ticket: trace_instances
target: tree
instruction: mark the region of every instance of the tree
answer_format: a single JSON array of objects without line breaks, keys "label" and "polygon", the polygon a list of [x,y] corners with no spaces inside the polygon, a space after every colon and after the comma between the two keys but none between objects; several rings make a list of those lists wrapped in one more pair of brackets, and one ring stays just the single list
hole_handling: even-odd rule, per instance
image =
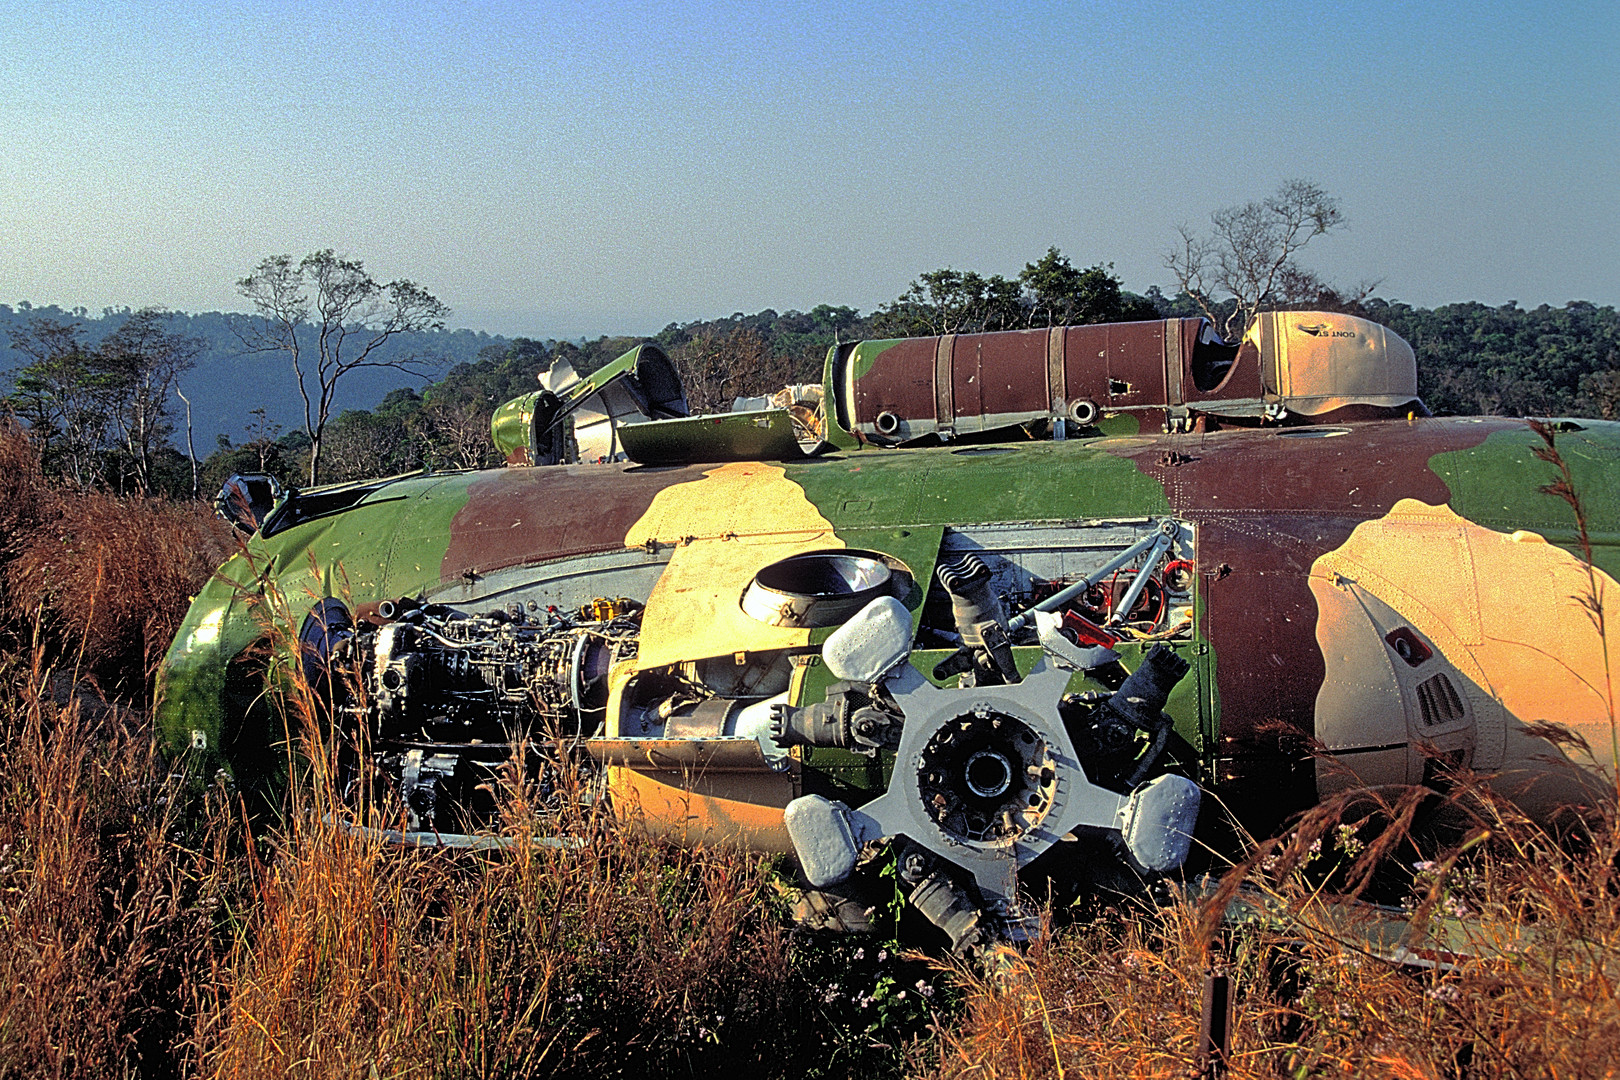
[{"label": "tree", "polygon": [[1024,313],[1020,284],[998,275],[983,276],[975,272],[944,268],[920,275],[899,298],[874,312],[874,329],[877,333],[898,336],[929,336],[990,331],[1011,328],[1022,324]]},{"label": "tree", "polygon": [[281,425],[268,419],[267,410],[261,406],[248,411],[252,419],[245,429],[250,437],[245,446],[251,449],[257,454],[258,462],[257,472],[264,473],[269,470],[269,462],[277,453],[277,439],[281,430]]},{"label": "tree", "polygon": [[40,448],[44,467],[82,487],[113,486],[122,492],[130,482],[144,496],[159,488],[155,459],[172,433],[170,396],[180,375],[190,368],[204,343],[172,332],[164,326],[168,314],[150,307],[131,314],[94,349],[85,345],[81,325],[38,316],[11,330],[11,344],[29,360],[15,371],[14,389],[7,402],[27,422]]},{"label": "tree", "polygon": [[689,406],[694,414],[728,412],[736,397],[770,393],[783,387],[792,377],[791,363],[785,358],[771,356],[760,334],[749,326],[739,326],[727,333],[701,332],[671,353],[671,359],[680,375]]},{"label": "tree", "polygon": [[1159,310],[1150,300],[1124,291],[1110,264],[1099,263],[1079,270],[1054,245],[1036,262],[1028,263],[1015,280],[947,268],[920,275],[898,299],[877,309],[871,321],[874,334],[893,336],[927,336],[1160,318]]},{"label": "tree", "polygon": [[334,420],[327,434],[328,471],[333,481],[345,482],[401,473],[420,466],[419,448],[404,420],[395,410],[345,410]]},{"label": "tree", "polygon": [[491,437],[492,406],[477,400],[461,400],[435,396],[425,402],[419,414],[419,435],[427,460],[437,466],[455,469],[475,469],[492,467],[500,462]]},{"label": "tree", "polygon": [[1160,315],[1150,300],[1124,292],[1120,279],[1111,273],[1112,265],[1099,263],[1083,269],[1075,269],[1069,260],[1054,245],[1037,261],[1027,264],[1018,279],[1024,291],[1025,321],[1028,326],[1054,326],[1155,319]]},{"label": "tree", "polygon": [[[1315,274],[1299,266],[1295,255],[1313,239],[1342,226],[1345,219],[1337,201],[1310,180],[1296,179],[1285,182],[1268,198],[1216,211],[1211,217],[1212,231],[1208,236],[1197,235],[1186,224],[1177,229],[1182,243],[1166,254],[1165,261],[1183,291],[1195,300],[1203,314],[1219,327],[1227,340],[1237,340],[1262,310],[1284,308],[1316,298],[1326,287]],[[1362,298],[1370,294],[1375,282],[1362,286]]]},{"label": "tree", "polygon": [[49,472],[65,477],[81,488],[98,484],[104,476],[106,435],[110,410],[108,380],[97,368],[93,352],[84,344],[80,325],[37,316],[11,332],[11,347],[27,358],[27,362],[15,370],[13,390],[6,402],[27,424],[40,449],[42,465]]},{"label": "tree", "polygon": [[304,407],[305,430],[310,440],[309,484],[319,483],[323,445],[338,383],[349,372],[362,367],[391,367],[422,378],[435,366],[431,358],[390,353],[383,348],[396,335],[443,329],[450,309],[425,290],[405,278],[379,284],[358,261],[340,258],[328,249],[312,253],[296,264],[286,255],[268,257],[236,285],[240,294],[251,302],[257,315],[236,325],[237,336],[250,352],[285,354],[292,365]]},{"label": "tree", "polygon": [[101,343],[96,355],[97,366],[107,377],[111,423],[118,433],[128,466],[141,493],[148,496],[154,491],[154,455],[165,445],[174,428],[169,420],[170,397],[180,376],[192,368],[206,344],[200,339],[173,333],[163,326],[168,314],[154,307],[137,311]]}]

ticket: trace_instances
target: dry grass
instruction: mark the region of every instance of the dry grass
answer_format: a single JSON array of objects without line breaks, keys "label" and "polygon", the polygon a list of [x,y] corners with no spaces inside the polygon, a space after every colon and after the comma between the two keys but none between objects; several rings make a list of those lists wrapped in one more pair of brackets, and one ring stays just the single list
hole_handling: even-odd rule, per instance
[{"label": "dry grass", "polygon": [[[943,1036],[934,1076],[1197,1076],[1204,978],[1216,970],[1231,975],[1235,1002],[1228,1075],[1240,1077],[1376,1076],[1401,1078],[1612,1077],[1620,1069],[1620,788],[1610,787],[1596,806],[1568,814],[1555,829],[1528,819],[1511,800],[1469,772],[1447,775],[1447,796],[1417,787],[1380,802],[1363,793],[1314,809],[1285,836],[1254,844],[1206,895],[1129,919],[1114,917],[1042,943],[994,979],[963,973],[970,990],[964,1022]],[[1592,563],[1584,509],[1551,429],[1532,420],[1537,456],[1555,470],[1543,492],[1572,508],[1590,585],[1582,602],[1601,641],[1608,641],[1605,604]],[[1402,910],[1380,913],[1358,900],[1403,891]],[[1551,751],[1580,738],[1551,724],[1540,724]],[[1614,700],[1609,700],[1610,744],[1620,743]]]},{"label": "dry grass", "polygon": [[81,675],[106,684],[108,693],[133,698],[141,695],[186,611],[191,595],[207,580],[233,547],[232,532],[201,503],[182,504],[62,490],[46,483],[25,433],[9,417],[0,422],[0,536],[4,536],[3,614],[12,627],[31,626],[37,616],[56,654],[71,659]]},{"label": "dry grass", "polygon": [[686,1073],[708,1060],[770,1072],[770,1061],[749,1060],[761,1027],[783,1023],[791,990],[788,942],[769,896],[769,866],[732,848],[683,851],[640,838],[597,809],[566,804],[562,810],[510,822],[514,848],[502,853],[400,852],[313,814],[300,815],[274,843],[275,859],[261,869],[251,926],[230,960],[228,1001],[209,1040],[208,1061],[219,1076],[513,1075]]},{"label": "dry grass", "polygon": [[0,704],[0,914],[6,945],[0,949],[0,1075],[60,1077],[140,1071],[148,1075],[171,1075],[189,1060],[187,1018],[208,1001],[217,960],[215,925],[240,882],[229,852],[234,831],[225,806],[219,799],[192,804],[171,780],[140,717],[120,707],[89,710],[78,696],[60,705],[44,691],[51,675],[37,649],[31,665],[7,664]]},{"label": "dry grass", "polygon": [[767,1075],[827,1075],[828,1043],[845,1072],[893,1073],[902,1058],[861,1030],[818,1031],[820,985],[810,975],[837,952],[786,930],[771,860],[728,847],[678,849],[625,828],[584,788],[545,803],[518,783],[505,792],[510,851],[494,853],[401,852],[333,823],[348,812],[333,795],[332,752],[307,686],[284,681],[280,705],[301,742],[296,786],[280,824],[244,821],[240,801],[221,785],[199,793],[168,773],[146,715],[96,693],[118,690],[142,702],[151,668],[193,592],[221,557],[222,537],[199,509],[54,491],[44,482],[20,432],[0,430],[0,463],[16,458],[0,482],[0,518],[9,529],[0,567],[7,602],[0,612],[12,641],[34,642],[0,665],[0,928],[0,1076],[379,1076],[684,1075],[721,1069]]},{"label": "dry grass", "polygon": [[[50,671],[13,665],[1,693],[0,815],[0,1076],[457,1076],[686,1075],[721,1068],[765,1076],[813,1074],[815,1046],[797,1026],[813,1012],[800,968],[815,945],[792,940],[775,899],[770,861],[732,848],[675,849],[622,827],[596,803],[540,809],[520,790],[508,802],[512,850],[494,853],[402,852],[332,823],[319,769],[301,771],[307,785],[283,828],[253,840],[233,798],[221,787],[197,796],[168,774],[143,717],[119,706],[89,707],[81,695],[59,704],[49,695]],[[865,1054],[866,1074],[894,1068],[899,1056],[886,1049]]]},{"label": "dry grass", "polygon": [[[1394,920],[1327,890],[1353,884],[1367,850],[1355,822],[1341,822],[1337,806],[1308,817],[1286,842],[1262,844],[1206,898],[1126,921],[1108,920],[1044,941],[997,979],[965,974],[971,988],[966,1021],[946,1036],[933,1073],[940,1076],[1171,1077],[1193,1072],[1205,973],[1220,968],[1234,978],[1236,1003],[1230,1075],[1259,1077],[1344,1075],[1406,1077],[1601,1077],[1620,1072],[1620,1009],[1613,982],[1620,974],[1620,912],[1615,889],[1620,830],[1611,807],[1555,837],[1465,776],[1448,807],[1464,824],[1464,839],[1445,856],[1412,866],[1406,919]],[[1393,960],[1391,930],[1405,927],[1410,952],[1441,963],[1428,967]]]}]

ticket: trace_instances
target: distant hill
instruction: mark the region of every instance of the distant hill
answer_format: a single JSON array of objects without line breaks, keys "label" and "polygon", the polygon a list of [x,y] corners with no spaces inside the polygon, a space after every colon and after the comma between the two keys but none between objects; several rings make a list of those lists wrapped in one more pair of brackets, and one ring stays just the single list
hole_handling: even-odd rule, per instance
[{"label": "distant hill", "polygon": [[[203,340],[208,347],[181,382],[181,388],[192,401],[194,437],[199,454],[209,453],[222,433],[237,443],[243,440],[250,409],[265,407],[267,419],[288,432],[303,425],[302,406],[288,361],[282,355],[245,355],[241,344],[230,329],[230,319],[242,317],[219,312],[171,314],[170,330]],[[82,326],[86,342],[93,346],[122,324],[131,313],[129,308],[107,310],[95,317],[81,309],[0,305],[0,394],[10,390],[12,372],[26,360],[11,347],[11,331],[39,317]],[[492,345],[504,350],[508,339],[466,329],[399,336],[387,343],[385,357],[428,356],[439,358],[443,371],[457,364],[475,362],[481,349]],[[418,390],[428,382],[391,368],[367,368],[355,370],[341,381],[333,415],[348,409],[371,409],[393,389],[408,386]],[[177,414],[183,419],[182,407],[176,402]]]},{"label": "distant hill", "polygon": [[[1615,309],[1575,300],[1559,307],[1458,303],[1428,309],[1374,298],[1335,308],[1388,325],[1412,344],[1418,357],[1420,396],[1439,414],[1576,415],[1620,418],[1620,316]],[[817,379],[826,348],[834,341],[903,333],[885,324],[885,309],[865,315],[851,308],[821,305],[808,312],[770,310],[670,325],[650,337],[611,337],[565,342],[512,339],[464,329],[402,336],[389,343],[387,356],[428,355],[440,361],[441,391],[454,398],[477,397],[486,409],[533,386],[533,373],[558,354],[584,374],[643,340],[656,340],[681,361],[706,339],[723,340],[740,333],[756,335],[764,354],[784,361],[793,379]],[[239,445],[246,440],[251,410],[264,407],[268,421],[287,434],[302,428],[302,406],[285,357],[245,355],[225,313],[172,314],[171,329],[206,341],[207,348],[181,385],[193,402],[193,432],[200,457],[214,452],[218,434]],[[91,346],[116,329],[132,313],[126,307],[91,316],[85,310],[0,305],[0,394],[10,389],[10,374],[24,359],[10,347],[10,331],[40,317],[79,324]],[[343,380],[333,413],[375,410],[392,391],[407,387],[418,392],[437,379],[418,379],[388,367],[356,370]],[[1184,294],[1168,298],[1152,288],[1143,300],[1162,318],[1197,314],[1196,305]]]}]

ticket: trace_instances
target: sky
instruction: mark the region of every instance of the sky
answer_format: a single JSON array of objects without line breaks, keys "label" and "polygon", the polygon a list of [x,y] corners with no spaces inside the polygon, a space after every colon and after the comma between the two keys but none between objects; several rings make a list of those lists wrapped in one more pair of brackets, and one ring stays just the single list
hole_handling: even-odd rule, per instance
[{"label": "sky", "polygon": [[1311,242],[1300,262],[1342,286],[1378,279],[1377,295],[1413,304],[1620,302],[1620,5],[1611,0],[1523,3],[1383,0],[1278,4],[1226,0],[1036,3],[484,3],[0,2],[0,303],[243,310],[234,284],[266,256],[333,248],[384,279],[411,278],[452,307],[451,326],[543,338],[655,332],[667,323],[832,303],[870,310],[938,266],[1012,275],[1055,244],[1078,265],[1111,262],[1129,290],[1175,286],[1163,260],[1182,224],[1206,230],[1213,210],[1264,197],[1289,178],[1310,178],[1340,200],[1347,226]]}]

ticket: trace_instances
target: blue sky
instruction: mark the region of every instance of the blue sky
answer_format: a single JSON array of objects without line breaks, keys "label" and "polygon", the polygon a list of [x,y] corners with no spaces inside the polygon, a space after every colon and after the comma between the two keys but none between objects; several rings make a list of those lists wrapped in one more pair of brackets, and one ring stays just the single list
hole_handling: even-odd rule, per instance
[{"label": "blue sky", "polygon": [[1620,4],[1171,2],[1034,4],[749,3],[671,4],[102,3],[0,7],[0,303],[239,309],[233,283],[265,255],[334,247],[385,277],[410,276],[454,307],[453,325],[539,337],[655,330],[670,321],[835,302],[868,310],[940,265],[1011,274],[1055,243],[1078,263],[1112,262],[1129,289],[1174,284],[1162,263],[1178,223],[1201,227],[1216,208],[1264,196],[1289,177],[1309,177],[1340,198],[1349,227],[1313,243],[1301,261],[1337,283],[1382,278],[1379,294],[1413,303],[1620,301]]}]

